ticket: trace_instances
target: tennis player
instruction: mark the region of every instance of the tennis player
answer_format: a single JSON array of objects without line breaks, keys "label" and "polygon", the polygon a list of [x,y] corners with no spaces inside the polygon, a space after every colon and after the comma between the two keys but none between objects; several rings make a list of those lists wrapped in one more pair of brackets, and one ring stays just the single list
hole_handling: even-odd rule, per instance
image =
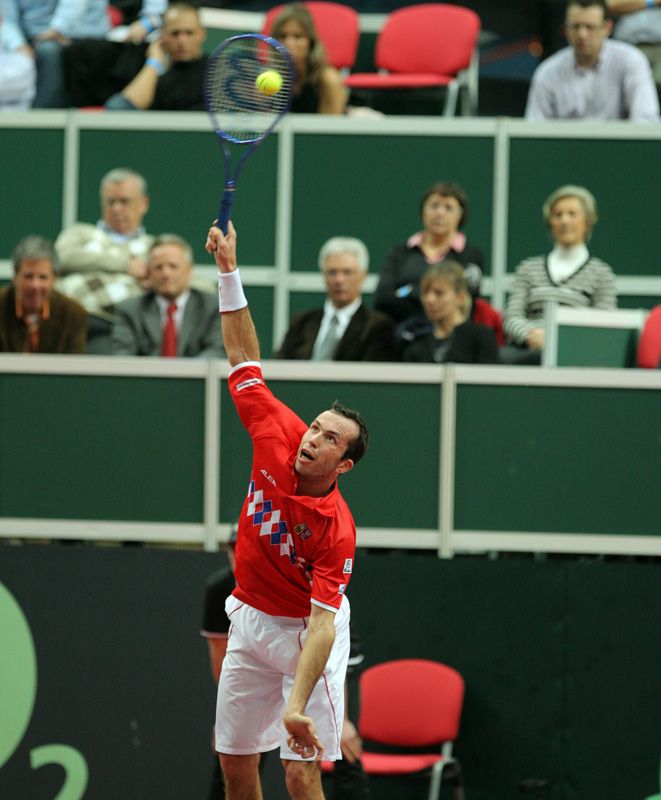
[{"label": "tennis player", "polygon": [[268,390],[259,363],[259,344],[236,264],[236,231],[230,221],[227,235],[212,226],[205,246],[219,268],[219,291],[222,335],[230,365],[229,388],[240,417],[253,442],[253,464],[248,492],[239,521],[236,554],[236,588],[225,605],[231,624],[226,655],[219,683],[215,736],[229,800],[260,800],[262,795],[258,772],[259,754],[279,747],[291,800],[323,800],[319,761],[341,759],[340,742],[343,718],[344,682],[349,650],[349,603],[344,593],[352,574],[355,545],[355,523],[337,485],[339,476],[350,471],[367,449],[367,431],[360,414],[336,403],[307,425]]}]

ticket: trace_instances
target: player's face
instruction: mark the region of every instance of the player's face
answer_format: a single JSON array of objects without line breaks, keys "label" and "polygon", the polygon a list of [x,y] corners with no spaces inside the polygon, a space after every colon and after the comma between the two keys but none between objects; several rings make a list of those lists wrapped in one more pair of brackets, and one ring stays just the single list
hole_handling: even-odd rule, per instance
[{"label": "player's face", "polygon": [[453,319],[457,311],[462,309],[466,298],[464,293],[456,291],[448,280],[438,279],[429,282],[422,291],[421,300],[425,313],[429,320],[433,322],[440,322]]},{"label": "player's face", "polygon": [[18,272],[14,276],[15,290],[22,303],[24,314],[39,313],[44,299],[52,290],[54,282],[54,275],[52,262],[47,259],[26,259],[21,262]]},{"label": "player's face", "polygon": [[425,230],[433,235],[445,237],[453,235],[458,229],[462,216],[462,209],[460,203],[455,197],[432,194],[425,202],[423,206],[422,219]]},{"label": "player's face", "polygon": [[305,478],[334,479],[340,474],[349,470],[354,465],[351,460],[343,457],[350,442],[360,434],[357,423],[343,416],[328,410],[319,414],[302,437],[295,463],[296,472]]},{"label": "player's face", "polygon": [[140,191],[140,185],[137,179],[131,178],[125,181],[109,183],[103,187],[101,195],[103,218],[104,222],[112,229],[121,234],[131,234],[142,224],[142,220],[148,209],[148,198]]},{"label": "player's face", "polygon": [[584,66],[593,65],[598,59],[603,42],[609,35],[613,24],[604,17],[603,9],[598,5],[583,7],[576,5],[570,5],[567,10],[565,22],[565,27],[567,39],[574,50],[577,62]]},{"label": "player's face", "polygon": [[324,275],[328,297],[336,308],[341,308],[355,301],[360,295],[365,276],[365,272],[360,267],[355,256],[348,253],[335,253],[327,256],[324,262]]},{"label": "player's face", "polygon": [[192,274],[192,266],[185,252],[177,244],[163,244],[152,249],[149,256],[148,269],[151,280],[151,285],[155,292],[171,302],[188,289]]},{"label": "player's face", "polygon": [[310,40],[305,30],[300,23],[295,20],[291,20],[282,25],[277,38],[288,50],[295,65],[299,65],[304,64],[310,52],[311,44]]},{"label": "player's face", "polygon": [[552,207],[549,217],[549,226],[555,243],[568,248],[585,242],[588,231],[588,225],[584,209],[580,200],[575,197],[565,197],[559,199]]},{"label": "player's face", "polygon": [[176,9],[166,14],[161,39],[161,43],[164,49],[175,62],[184,62],[198,59],[202,54],[202,44],[205,38],[205,30],[200,24],[198,17],[193,11]]}]

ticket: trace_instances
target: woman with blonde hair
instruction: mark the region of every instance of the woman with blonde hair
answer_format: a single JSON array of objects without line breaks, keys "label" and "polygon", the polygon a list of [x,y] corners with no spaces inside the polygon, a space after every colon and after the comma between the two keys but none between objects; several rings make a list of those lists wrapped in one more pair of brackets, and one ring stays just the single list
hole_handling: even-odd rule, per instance
[{"label": "woman with blonde hair", "polygon": [[564,185],[549,195],[543,206],[543,217],[549,229],[554,246],[550,253],[527,258],[518,266],[504,316],[504,330],[513,345],[536,352],[537,363],[544,344],[544,325],[543,320],[544,302],[551,301],[577,308],[591,307],[601,309],[614,309],[617,305],[615,278],[612,267],[589,252],[588,243],[593,229],[598,219],[597,205],[594,197],[584,186]]},{"label": "woman with blonde hair", "polygon": [[296,73],[296,80],[291,111],[297,113],[341,114],[345,111],[348,94],[339,71],[328,63],[323,45],[319,39],[310,13],[303,3],[292,3],[287,5],[275,19],[271,28],[270,35],[282,43],[289,51]]},{"label": "woman with blonde hair", "polygon": [[402,353],[402,360],[410,362],[454,363],[498,363],[498,348],[495,331],[491,328],[474,322],[470,319],[471,307],[471,298],[463,266],[456,262],[448,260],[428,267],[420,282],[420,299],[425,313],[426,325],[400,326],[400,335],[405,344]]}]

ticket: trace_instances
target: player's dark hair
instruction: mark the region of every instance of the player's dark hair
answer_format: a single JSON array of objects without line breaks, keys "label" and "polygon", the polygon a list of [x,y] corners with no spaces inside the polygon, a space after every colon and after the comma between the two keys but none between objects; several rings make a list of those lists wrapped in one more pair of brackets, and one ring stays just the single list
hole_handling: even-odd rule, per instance
[{"label": "player's dark hair", "polygon": [[462,215],[457,228],[462,228],[467,221],[469,210],[467,194],[461,186],[451,181],[439,181],[430,186],[424,194],[420,203],[420,215],[422,216],[424,207],[430,196],[438,194],[442,197],[452,197],[456,199],[462,210]]},{"label": "player's dark hair", "polygon": [[337,400],[332,405],[331,410],[335,413],[353,421],[359,426],[359,434],[351,441],[342,457],[350,459],[356,464],[366,453],[368,446],[368,429],[362,416],[358,411],[346,407]]}]

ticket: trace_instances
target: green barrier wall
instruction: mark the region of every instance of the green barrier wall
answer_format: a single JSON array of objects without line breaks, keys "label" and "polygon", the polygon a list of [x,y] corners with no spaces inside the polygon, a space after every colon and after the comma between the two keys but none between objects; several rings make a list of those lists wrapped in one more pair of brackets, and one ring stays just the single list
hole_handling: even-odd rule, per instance
[{"label": "green barrier wall", "polygon": [[661,432],[658,391],[642,392],[611,389],[580,389],[564,387],[457,386],[455,525],[458,529],[659,535],[661,515],[661,494],[652,487],[658,483],[659,447]]},{"label": "green barrier wall", "polygon": [[194,522],[202,520],[204,381],[145,378],[1,374],[0,379],[0,517]]}]

